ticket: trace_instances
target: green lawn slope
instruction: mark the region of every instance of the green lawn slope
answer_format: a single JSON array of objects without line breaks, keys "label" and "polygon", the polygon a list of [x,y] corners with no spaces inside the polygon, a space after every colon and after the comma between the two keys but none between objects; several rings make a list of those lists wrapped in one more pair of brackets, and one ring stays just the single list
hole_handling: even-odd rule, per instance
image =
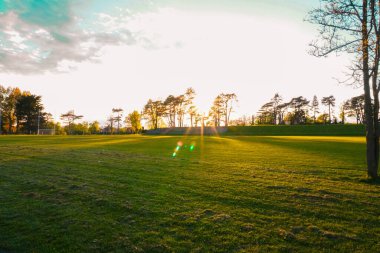
[{"label": "green lawn slope", "polygon": [[163,128],[145,131],[145,135],[201,135],[202,131],[204,135],[213,136],[225,135],[226,136],[238,135],[255,136],[365,136],[365,129],[364,125],[344,124],[346,125],[338,124],[332,124],[330,125],[266,125],[244,126],[218,127],[204,127],[203,129],[200,127],[183,127]]},{"label": "green lawn slope", "polygon": [[262,126],[252,126],[228,127],[228,131],[224,134],[229,135],[246,135],[269,136],[322,136],[365,136],[365,129],[364,125],[344,124],[346,125],[338,124],[332,124],[330,125],[280,125],[272,126],[268,125]]}]

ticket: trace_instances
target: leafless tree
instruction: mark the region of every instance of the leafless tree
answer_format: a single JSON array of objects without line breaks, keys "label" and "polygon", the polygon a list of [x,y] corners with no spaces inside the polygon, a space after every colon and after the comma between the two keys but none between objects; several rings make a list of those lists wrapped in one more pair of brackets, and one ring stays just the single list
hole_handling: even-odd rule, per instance
[{"label": "leafless tree", "polygon": [[[320,6],[310,11],[307,20],[318,25],[319,31],[319,37],[311,43],[311,53],[316,56],[326,56],[332,53],[344,52],[352,55],[354,59],[352,63],[350,83],[362,85],[364,89],[365,107],[366,143],[367,171],[370,178],[378,178],[379,152],[379,83],[378,76],[380,53],[380,0],[320,0]],[[371,101],[373,98],[373,106]]]}]

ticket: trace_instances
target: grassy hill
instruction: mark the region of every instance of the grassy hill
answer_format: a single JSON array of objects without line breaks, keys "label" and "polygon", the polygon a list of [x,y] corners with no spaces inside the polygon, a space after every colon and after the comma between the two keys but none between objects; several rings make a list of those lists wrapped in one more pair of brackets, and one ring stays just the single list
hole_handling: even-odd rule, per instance
[{"label": "grassy hill", "polygon": [[268,136],[365,136],[365,129],[364,125],[349,125],[334,124],[330,125],[296,125],[260,126],[233,127],[229,127],[225,135],[245,135]]},{"label": "grassy hill", "polygon": [[[277,126],[269,125],[246,126],[218,127],[205,127],[203,130],[204,135],[211,135],[215,136],[222,135],[242,135],[265,136],[365,136],[365,129],[364,125],[354,125],[348,124],[344,125],[338,124],[333,124],[331,125],[275,125]],[[148,130],[145,134],[152,135],[201,135],[202,131],[201,127],[186,128],[188,127],[176,127],[174,128],[164,128],[153,130]]]},{"label": "grassy hill", "polygon": [[188,136],[87,136],[83,137],[45,136],[0,136],[0,251],[12,252],[258,252],[278,251],[283,252],[377,252],[380,245],[380,185],[365,182],[365,146],[363,137],[311,137],[299,136],[289,137],[236,136],[214,137]]}]

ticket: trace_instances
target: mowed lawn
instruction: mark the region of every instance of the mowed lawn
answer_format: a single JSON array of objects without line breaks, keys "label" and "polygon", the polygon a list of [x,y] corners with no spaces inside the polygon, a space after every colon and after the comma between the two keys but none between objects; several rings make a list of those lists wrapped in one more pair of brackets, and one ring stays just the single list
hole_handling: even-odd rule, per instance
[{"label": "mowed lawn", "polygon": [[[75,137],[28,136],[0,136],[0,252],[266,252],[270,251],[291,252],[354,252],[378,252],[380,248],[380,185],[366,181],[364,137],[243,137],[93,136]],[[179,141],[183,144],[173,158],[173,153]]]}]

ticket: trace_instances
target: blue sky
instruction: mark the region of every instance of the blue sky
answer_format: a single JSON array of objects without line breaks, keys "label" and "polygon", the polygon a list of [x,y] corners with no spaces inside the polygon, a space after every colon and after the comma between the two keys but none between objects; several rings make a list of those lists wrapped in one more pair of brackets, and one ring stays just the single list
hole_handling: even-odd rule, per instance
[{"label": "blue sky", "polygon": [[48,111],[52,112],[58,121],[60,114],[72,109],[85,116],[85,120],[105,120],[114,107],[122,107],[126,112],[142,109],[148,98],[163,99],[169,94],[178,95],[188,87],[194,87],[198,95],[196,101],[200,111],[206,112],[215,96],[222,92],[236,92],[240,102],[233,117],[255,114],[260,106],[278,92],[286,99],[302,95],[311,99],[314,94],[320,97],[334,94],[340,102],[352,96],[360,94],[361,90],[339,85],[334,78],[343,78],[343,73],[349,62],[346,56],[317,59],[307,54],[308,44],[317,34],[315,27],[303,21],[309,9],[318,4],[319,0],[233,0],[181,0],[92,0],[88,1],[68,0],[0,0],[0,78],[2,85],[19,87],[41,95]]}]

